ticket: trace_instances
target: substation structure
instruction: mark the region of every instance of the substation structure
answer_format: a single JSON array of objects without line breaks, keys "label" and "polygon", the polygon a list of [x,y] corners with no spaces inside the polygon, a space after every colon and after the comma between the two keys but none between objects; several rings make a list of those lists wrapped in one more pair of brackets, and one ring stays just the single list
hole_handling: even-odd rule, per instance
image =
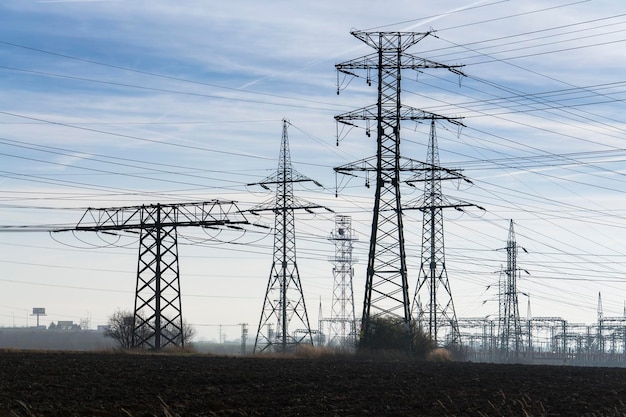
[{"label": "substation structure", "polygon": [[462,345],[467,360],[481,362],[518,362],[540,364],[565,364],[581,366],[590,365],[626,366],[626,317],[611,317],[601,318],[594,324],[570,323],[559,317],[536,317],[520,321],[521,331],[521,338],[524,342],[519,348],[516,355],[512,355],[503,344],[501,335],[498,331],[499,323],[498,319],[480,318],[459,318],[458,322]]},{"label": "substation structure", "polygon": [[528,272],[518,266],[518,248],[526,250],[517,243],[514,228],[514,223],[511,219],[506,247],[507,265],[500,277],[499,288],[499,309],[497,317],[471,318],[458,318],[458,325],[462,348],[467,360],[489,362],[588,365],[626,366],[626,308],[623,317],[603,317],[601,295],[598,296],[598,316],[596,324],[569,323],[561,317],[531,317],[529,301],[528,316],[524,320],[520,317],[517,285],[521,271]]}]

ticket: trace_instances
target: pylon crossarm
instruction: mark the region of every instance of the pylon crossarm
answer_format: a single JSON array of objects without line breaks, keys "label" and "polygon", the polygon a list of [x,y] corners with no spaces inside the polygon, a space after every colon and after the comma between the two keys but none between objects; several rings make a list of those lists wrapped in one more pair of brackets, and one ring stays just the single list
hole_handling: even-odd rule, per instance
[{"label": "pylon crossarm", "polygon": [[[283,172],[279,172],[271,175],[267,177],[263,180],[259,182],[245,184],[248,186],[258,185],[264,188],[268,189],[267,185],[277,185],[284,184],[285,180]],[[308,177],[290,168],[291,183],[312,182],[319,187],[323,187],[319,182]]]},{"label": "pylon crossarm", "polygon": [[464,118],[460,117],[454,117],[436,114],[432,113],[406,105],[402,105],[400,109],[400,120],[411,120],[415,121],[430,120],[443,120],[455,125],[460,126],[464,126],[464,124],[460,121]]},{"label": "pylon crossarm", "polygon": [[460,69],[466,65],[452,65],[444,64],[433,61],[407,53],[403,53],[400,59],[400,64],[401,68],[406,69],[447,69],[455,74],[462,76],[466,76]]},{"label": "pylon crossarm", "polygon": [[[456,170],[449,170],[445,168],[437,167],[431,164],[419,161],[410,158],[400,157],[401,162],[399,167],[393,166],[388,167],[388,170],[392,171],[407,172],[416,172],[420,173],[425,172],[429,172],[435,169],[440,169],[443,171],[449,171],[451,175],[456,173]],[[345,175],[356,176],[351,172],[363,172],[376,171],[380,168],[377,167],[377,156],[371,157],[333,168],[334,172]],[[413,182],[423,181],[422,174],[415,174],[417,175],[405,181],[408,183]],[[379,169],[385,170],[385,166]]]},{"label": "pylon crossarm", "polygon": [[350,33],[355,37],[374,49],[391,50],[397,51],[399,48],[402,52],[409,47],[417,43],[434,32],[435,31],[421,32],[403,32],[399,31],[381,32],[374,32],[353,30]]},{"label": "pylon crossarm", "polygon": [[292,204],[280,206],[281,207],[277,206],[276,200],[272,199],[272,201],[261,204],[251,209],[245,210],[243,212],[249,212],[255,214],[266,212],[278,213],[284,210],[297,210],[301,209],[309,212],[314,209],[323,209],[332,213],[332,209],[328,208],[324,206],[312,203],[306,202],[306,201],[294,198]]},{"label": "pylon crossarm", "polygon": [[424,210],[453,208],[457,209],[465,207],[480,207],[475,204],[463,200],[453,199],[440,193],[435,199],[428,196],[421,196],[407,202],[403,207],[403,209],[416,209],[426,211]]},{"label": "pylon crossarm", "polygon": [[191,226],[219,226],[229,224],[248,224],[247,220],[234,201],[226,201],[212,200],[204,202],[147,205],[110,208],[88,208],[75,228],[68,230],[88,231],[126,230],[157,226],[155,213],[160,210],[170,213],[164,218],[158,220],[158,227],[167,227],[174,226],[178,227]]},{"label": "pylon crossarm", "polygon": [[430,164],[424,164],[424,169],[415,171],[419,171],[413,176],[405,181],[408,185],[412,186],[413,183],[420,182],[431,181],[432,171],[438,171],[437,178],[439,180],[468,180],[462,173],[461,175],[461,170],[447,169],[437,166]]},{"label": "pylon crossarm", "polygon": [[[382,108],[383,120],[392,115],[395,121],[397,116],[400,120],[409,120],[413,121],[428,120],[445,120],[453,124],[464,126],[459,117],[451,117],[439,115],[415,108],[410,106],[401,105],[399,114],[396,107]],[[376,121],[380,118],[378,105],[370,105],[359,109],[334,116],[335,120],[340,123],[355,126],[351,121],[360,120],[372,120]]]},{"label": "pylon crossarm", "polygon": [[374,156],[357,161],[344,165],[332,168],[337,173],[342,173],[340,174],[351,175],[348,173],[355,171],[362,171],[360,172],[369,171],[376,171],[377,158]]},{"label": "pylon crossarm", "polygon": [[372,53],[367,55],[347,61],[334,65],[337,71],[354,77],[361,78],[361,76],[350,71],[353,69],[357,70],[362,69],[369,69],[376,66],[378,59],[378,54]]},{"label": "pylon crossarm", "polygon": [[[417,70],[424,69],[446,69],[460,76],[466,76],[460,69],[465,65],[451,65],[443,64],[423,58],[404,53],[400,58],[400,61],[395,61],[391,59],[384,60],[379,66],[379,55],[375,53],[370,54],[335,65],[337,71],[357,78],[363,78],[362,76],[351,71],[352,70],[367,70],[375,67],[383,69],[398,69],[396,68]],[[370,77],[365,76],[369,83],[371,83]]]}]

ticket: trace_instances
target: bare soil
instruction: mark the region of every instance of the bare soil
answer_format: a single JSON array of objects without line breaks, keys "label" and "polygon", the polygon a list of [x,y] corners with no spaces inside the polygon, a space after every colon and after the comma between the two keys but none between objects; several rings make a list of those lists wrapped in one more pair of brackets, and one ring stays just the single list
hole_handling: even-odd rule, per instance
[{"label": "bare soil", "polygon": [[438,363],[344,358],[291,358],[217,357],[202,355],[35,352],[0,351],[0,416],[131,416],[136,417],[161,416],[626,416],[626,368],[588,368],[563,366],[506,365],[457,362]]}]

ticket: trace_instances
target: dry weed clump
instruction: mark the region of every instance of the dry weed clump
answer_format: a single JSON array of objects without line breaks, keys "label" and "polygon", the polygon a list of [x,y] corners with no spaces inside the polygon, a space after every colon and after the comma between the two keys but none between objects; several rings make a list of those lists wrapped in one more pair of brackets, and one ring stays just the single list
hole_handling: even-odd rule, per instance
[{"label": "dry weed clump", "polygon": [[252,354],[247,356],[259,358],[284,359],[291,359],[295,358],[306,359],[318,359],[341,358],[347,359],[355,356],[354,352],[337,347],[323,346],[315,346],[307,344],[303,344],[296,346],[296,348],[285,353],[272,351]]},{"label": "dry weed clump", "polygon": [[301,345],[296,348],[296,349],[292,356],[296,358],[315,359],[349,359],[355,357],[354,351],[344,348],[336,346],[323,346]]},{"label": "dry weed clump", "polygon": [[453,358],[452,354],[448,349],[442,348],[437,348],[428,353],[427,358],[428,361],[437,362],[449,362],[453,360]]}]

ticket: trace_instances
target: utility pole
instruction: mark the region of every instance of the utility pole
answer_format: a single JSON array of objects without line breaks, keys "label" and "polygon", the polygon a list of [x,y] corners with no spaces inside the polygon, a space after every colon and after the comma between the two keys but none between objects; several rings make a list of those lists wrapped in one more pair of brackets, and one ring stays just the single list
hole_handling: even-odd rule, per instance
[{"label": "utility pole", "polygon": [[246,323],[240,323],[241,329],[241,355],[246,355],[246,345],[248,334],[248,324]]},{"label": "utility pole", "polygon": [[[269,349],[275,352],[284,353],[295,349],[297,345],[304,343],[314,345],[296,258],[295,209],[303,209],[309,211],[323,206],[298,200],[293,194],[293,183],[310,181],[321,187],[320,184],[298,173],[292,168],[287,129],[289,124],[288,120],[283,120],[283,126],[278,168],[276,173],[257,184],[267,189],[269,185],[276,185],[275,197],[269,202],[248,211],[252,213],[267,211],[275,213],[273,260],[254,347],[254,353],[264,352]],[[275,322],[276,330],[271,329]],[[297,331],[291,331],[295,326]]]},{"label": "utility pole", "polygon": [[420,209],[423,213],[422,234],[422,247],[420,268],[412,308],[421,330],[426,331],[433,342],[437,345],[450,346],[460,344],[460,336],[450,283],[448,277],[445,260],[444,227],[443,209],[451,208],[462,211],[464,207],[476,206],[464,201],[454,201],[443,195],[441,183],[444,180],[454,180],[472,183],[458,170],[444,168],[440,165],[437,139],[435,125],[435,118],[431,120],[426,168],[407,181],[411,186],[414,182],[424,182],[424,191],[422,197],[408,203],[406,208]]},{"label": "utility pole", "polygon": [[401,104],[401,82],[403,69],[419,70],[431,68],[444,68],[458,75],[463,75],[458,67],[441,64],[409,54],[406,50],[432,33],[400,32],[376,32],[352,31],[352,35],[374,49],[374,53],[336,65],[338,73],[338,94],[340,90],[339,73],[355,76],[354,70],[364,71],[367,83],[371,86],[370,72],[376,71],[378,96],[377,104],[335,116],[336,122],[355,127],[354,121],[365,120],[365,132],[370,137],[370,122],[376,122],[377,155],[373,157],[334,169],[338,173],[353,175],[351,171],[371,171],[376,173],[376,183],[362,318],[360,336],[360,347],[369,348],[373,331],[372,323],[377,317],[388,316],[399,319],[406,337],[406,347],[410,350],[411,330],[411,318],[403,224],[403,219],[400,189],[400,171],[411,169],[403,165],[400,149],[400,122],[405,120],[448,119]]},{"label": "utility pole", "polygon": [[335,256],[329,259],[333,264],[334,284],[330,318],[326,321],[330,322],[329,345],[338,347],[345,350],[351,350],[356,347],[355,316],[353,285],[354,270],[353,265],[359,259],[352,257],[353,243],[357,238],[351,226],[351,216],[335,215],[335,228],[328,239],[335,243]]},{"label": "utility pole", "polygon": [[243,224],[249,224],[234,202],[212,200],[203,202],[147,205],[109,208],[88,208],[75,228],[55,231],[86,231],[108,233],[120,231],[133,232],[139,231],[139,252],[133,322],[132,346],[160,350],[169,346],[184,347],[182,306],[180,292],[177,235],[177,227],[238,227]]}]

